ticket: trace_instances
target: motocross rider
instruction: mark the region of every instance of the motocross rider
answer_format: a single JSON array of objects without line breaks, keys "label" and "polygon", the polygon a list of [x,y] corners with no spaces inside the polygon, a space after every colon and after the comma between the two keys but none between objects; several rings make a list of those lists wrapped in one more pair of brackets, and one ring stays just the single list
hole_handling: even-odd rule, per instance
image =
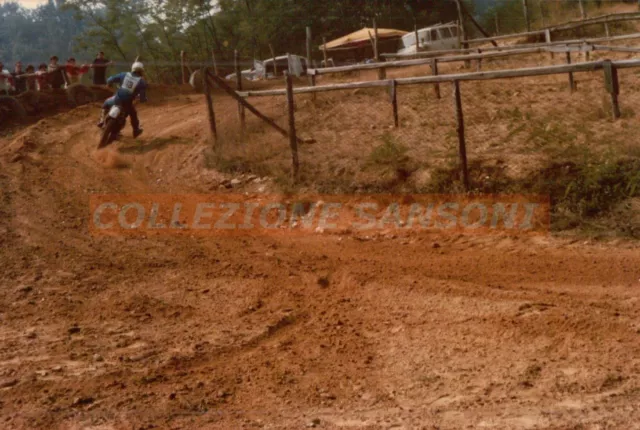
[{"label": "motocross rider", "polygon": [[140,96],[140,102],[147,102],[146,94],[147,84],[143,77],[144,73],[144,65],[140,62],[136,62],[132,64],[131,72],[123,72],[107,78],[107,86],[117,82],[120,86],[116,92],[115,95],[106,100],[102,107],[100,119],[98,124],[99,128],[103,126],[109,109],[115,104],[120,105],[130,117],[133,130],[133,137],[135,138],[141,135],[143,130],[139,125],[138,115],[133,103],[136,97]]}]

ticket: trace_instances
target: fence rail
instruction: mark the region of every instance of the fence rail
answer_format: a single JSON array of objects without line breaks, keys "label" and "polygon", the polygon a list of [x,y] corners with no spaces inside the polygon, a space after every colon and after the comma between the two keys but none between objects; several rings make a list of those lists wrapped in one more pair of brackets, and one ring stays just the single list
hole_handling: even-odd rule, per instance
[{"label": "fence rail", "polygon": [[[397,85],[433,84],[457,81],[473,81],[530,77],[549,75],[595,71],[603,68],[604,60],[572,64],[492,71],[466,73],[431,76],[425,76],[402,78],[395,79]],[[378,80],[376,81],[369,81],[322,85],[311,87],[299,87],[293,89],[294,94],[305,94],[366,88],[390,87],[392,80]],[[247,98],[251,97],[282,96],[286,95],[286,89],[266,90],[237,92],[242,97]],[[640,67],[640,59],[615,61],[611,63],[617,68]]]},{"label": "fence rail", "polygon": [[[483,47],[481,52],[506,51],[516,49],[521,49],[561,45],[594,44],[600,42],[607,42],[627,40],[640,39],[640,33],[631,33],[629,34],[616,36],[578,39],[550,42],[527,44],[499,46],[497,47]],[[394,54],[396,53],[381,54],[382,57],[391,59],[398,58],[410,58],[435,57],[440,56],[473,53],[477,52],[478,48],[470,48],[468,49],[440,50],[436,51],[428,51],[410,54]]]},{"label": "fence rail", "polygon": [[[229,88],[220,78],[211,76],[218,84],[224,86],[229,94],[282,134],[289,138],[292,155],[292,172],[294,179],[298,177],[299,164],[297,144],[303,141],[296,136],[294,98],[295,94],[304,94],[365,88],[388,88],[390,92],[394,126],[399,127],[397,92],[397,87],[409,85],[452,83],[454,91],[454,105],[456,128],[459,144],[459,154],[461,178],[466,190],[470,192],[469,175],[467,163],[464,118],[460,86],[461,81],[478,81],[565,74],[569,75],[570,90],[574,91],[573,73],[603,70],[605,87],[610,96],[612,117],[616,119],[621,116],[618,98],[620,86],[618,76],[619,69],[640,67],[640,59],[615,61],[607,60],[562,65],[482,72],[414,77],[328,85],[293,88],[290,75],[285,76],[286,90],[276,90],[236,92]],[[245,99],[249,97],[264,96],[281,96],[286,94],[287,100],[289,131],[285,131],[272,120],[263,115]],[[211,123],[211,129],[215,130],[215,116],[212,109],[208,109]],[[206,90],[207,104],[211,106],[210,93]]]},{"label": "fence rail", "polygon": [[[373,70],[414,66],[431,64],[434,61],[441,63],[489,59],[520,55],[550,52],[556,53],[577,52],[590,52],[595,50],[594,46],[590,44],[585,44],[577,46],[543,46],[539,47],[507,50],[503,51],[486,53],[482,52],[474,54],[454,56],[434,57],[435,58],[392,61],[344,66],[315,69],[309,69],[307,72],[313,75],[322,75],[346,72],[350,71]],[[611,50],[607,47],[601,46],[601,50]]]}]

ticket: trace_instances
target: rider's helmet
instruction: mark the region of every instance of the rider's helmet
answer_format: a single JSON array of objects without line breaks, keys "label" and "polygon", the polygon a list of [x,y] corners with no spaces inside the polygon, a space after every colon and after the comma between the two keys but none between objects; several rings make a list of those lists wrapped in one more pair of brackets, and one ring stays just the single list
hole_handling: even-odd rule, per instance
[{"label": "rider's helmet", "polygon": [[134,62],[132,66],[131,71],[133,73],[137,73],[142,74],[144,71],[144,67],[143,63],[139,62]]}]

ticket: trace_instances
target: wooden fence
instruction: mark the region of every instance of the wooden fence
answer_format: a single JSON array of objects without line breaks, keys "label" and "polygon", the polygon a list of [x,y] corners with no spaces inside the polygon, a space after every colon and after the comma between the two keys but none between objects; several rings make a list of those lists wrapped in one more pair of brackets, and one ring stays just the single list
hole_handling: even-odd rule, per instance
[{"label": "wooden fence", "polygon": [[[630,33],[630,34],[615,36],[578,39],[550,42],[514,45],[510,45],[494,47],[483,47],[481,52],[507,51],[517,49],[536,48],[538,47],[589,44],[596,44],[600,42],[607,42],[627,40],[640,39],[640,33]],[[446,50],[430,51],[408,54],[380,54],[384,59],[410,58],[426,58],[450,55],[458,55],[470,53],[477,53],[478,48],[472,49],[460,49]]]},{"label": "wooden fence", "polygon": [[[389,88],[394,125],[399,128],[397,90],[399,86],[429,84],[453,83],[454,92],[454,108],[456,115],[456,126],[459,142],[461,176],[466,189],[469,191],[469,182],[466,155],[466,143],[464,135],[464,118],[461,99],[460,82],[467,81],[477,81],[568,74],[571,90],[573,90],[573,74],[583,72],[604,71],[605,87],[610,96],[612,117],[616,119],[620,117],[618,69],[640,67],[640,59],[615,61],[606,60],[563,65],[458,74],[413,77],[383,80],[335,84],[293,88],[291,77],[287,75],[285,79],[286,89],[236,92],[221,79],[213,75],[206,68],[204,75],[210,78],[240,103],[289,139],[292,153],[292,177],[297,178],[299,166],[297,144],[305,142],[297,137],[295,123],[294,95],[307,94],[363,88]],[[289,127],[288,132],[280,127],[272,120],[263,115],[244,99],[250,97],[264,97],[267,96],[287,96]],[[211,107],[209,114],[211,129],[215,130],[215,115]],[[212,106],[210,91],[205,91],[208,106]],[[207,89],[213,85],[206,84]]]}]

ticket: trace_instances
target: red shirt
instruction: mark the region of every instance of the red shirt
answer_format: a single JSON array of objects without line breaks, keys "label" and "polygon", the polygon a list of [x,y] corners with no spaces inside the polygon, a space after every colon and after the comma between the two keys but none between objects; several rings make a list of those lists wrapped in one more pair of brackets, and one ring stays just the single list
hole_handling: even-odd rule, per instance
[{"label": "red shirt", "polygon": [[75,66],[70,64],[66,64],[65,67],[66,72],[68,76],[73,76],[73,77],[81,75],[89,71],[89,67],[88,65],[80,66]]}]

